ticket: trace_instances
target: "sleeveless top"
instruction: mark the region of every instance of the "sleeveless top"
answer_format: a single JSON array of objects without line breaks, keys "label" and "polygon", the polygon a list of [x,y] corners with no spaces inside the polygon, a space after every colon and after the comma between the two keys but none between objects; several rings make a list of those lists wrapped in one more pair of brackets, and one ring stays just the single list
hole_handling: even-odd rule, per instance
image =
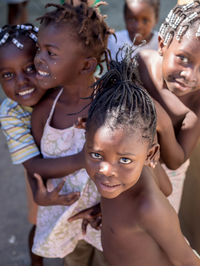
[{"label": "sleeveless top", "polygon": [[[74,203],[70,206],[39,206],[37,219],[37,223],[33,248],[33,252],[43,257],[59,257],[61,258],[72,252],[76,246],[79,240],[83,239],[100,250],[102,250],[100,232],[88,226],[86,235],[83,236],[81,229],[82,219],[69,223],[68,218],[81,211],[95,205],[100,202],[100,196],[95,185],[88,175],[85,169],[81,169],[65,177],[65,183],[60,194],[66,194],[71,192],[80,191],[81,194],[79,200]],[[55,158],[74,154],[81,151],[85,142],[85,130],[76,128],[74,126],[64,129],[57,129],[50,126],[50,122],[52,118],[56,104],[63,90],[61,89],[54,101],[51,111],[45,125],[41,142],[41,152],[45,158]],[[47,190],[52,190],[57,184],[61,182],[61,179],[52,179],[47,181]]]}]

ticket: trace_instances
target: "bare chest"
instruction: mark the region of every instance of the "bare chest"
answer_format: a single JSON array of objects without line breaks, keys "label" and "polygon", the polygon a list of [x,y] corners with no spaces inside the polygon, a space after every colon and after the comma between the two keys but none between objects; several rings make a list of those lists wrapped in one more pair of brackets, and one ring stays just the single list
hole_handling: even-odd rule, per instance
[{"label": "bare chest", "polygon": [[152,237],[147,233],[145,229],[141,227],[139,219],[137,218],[137,214],[136,210],[133,205],[132,208],[118,208],[118,209],[114,207],[110,208],[112,206],[106,206],[106,208],[102,208],[103,221],[102,226],[102,244],[105,256],[110,264],[112,266],[120,266],[122,265],[131,266],[135,265],[140,266],[171,266],[171,265],[166,256]]}]

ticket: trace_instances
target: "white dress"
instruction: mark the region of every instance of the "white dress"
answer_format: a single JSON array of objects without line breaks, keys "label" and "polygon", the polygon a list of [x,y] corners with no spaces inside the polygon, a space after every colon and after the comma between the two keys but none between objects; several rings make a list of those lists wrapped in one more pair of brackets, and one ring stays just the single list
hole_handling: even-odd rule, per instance
[{"label": "white dress", "polygon": [[[68,218],[75,214],[100,202],[100,195],[97,190],[95,185],[88,175],[85,169],[81,169],[63,178],[66,180],[66,181],[61,193],[67,194],[71,192],[80,191],[81,193],[80,199],[70,206],[40,206],[38,211],[36,232],[35,235],[33,248],[33,252],[43,257],[59,257],[61,258],[72,252],[76,246],[79,240],[83,239],[98,249],[102,251],[100,232],[88,226],[86,235],[82,236],[81,228],[82,220],[78,220],[71,223],[68,222]],[[57,129],[50,126],[50,122],[58,99],[63,90],[61,90],[57,96],[52,107],[50,114],[46,123],[41,141],[41,151],[44,157],[53,158],[60,157],[77,153],[82,150],[85,140],[85,130],[76,128],[74,126],[64,129]],[[47,189],[50,190],[62,181],[59,179],[52,179],[47,182]]]}]

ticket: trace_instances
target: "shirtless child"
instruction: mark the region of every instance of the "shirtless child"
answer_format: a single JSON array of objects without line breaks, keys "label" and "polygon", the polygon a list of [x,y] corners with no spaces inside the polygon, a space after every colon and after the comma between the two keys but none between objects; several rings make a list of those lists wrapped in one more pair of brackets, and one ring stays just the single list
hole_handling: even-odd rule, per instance
[{"label": "shirtless child", "polygon": [[110,70],[97,82],[97,94],[90,108],[86,128],[86,138],[85,151],[87,172],[95,183],[101,195],[102,221],[102,244],[105,256],[111,266],[148,266],[184,266],[200,266],[200,261],[186,241],[181,231],[177,214],[169,203],[167,199],[156,184],[153,177],[154,173],[149,166],[154,165],[160,146],[154,142],[156,131],[156,113],[153,102],[147,92],[143,89],[134,76],[134,68],[130,58],[128,56],[120,63],[112,61],[110,65]]}]

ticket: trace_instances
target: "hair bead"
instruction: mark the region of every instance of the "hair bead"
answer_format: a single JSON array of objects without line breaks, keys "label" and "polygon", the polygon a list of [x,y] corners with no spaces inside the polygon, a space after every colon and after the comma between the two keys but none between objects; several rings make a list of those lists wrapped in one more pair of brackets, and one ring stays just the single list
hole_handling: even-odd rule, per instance
[{"label": "hair bead", "polygon": [[36,42],[37,42],[37,37],[34,33],[30,33],[29,36],[30,38]]},{"label": "hair bead", "polygon": [[22,49],[23,49],[24,45],[20,43],[17,39],[13,38],[12,41],[13,44],[16,45],[17,48]]},{"label": "hair bead", "polygon": [[9,36],[8,32],[7,34],[6,32],[0,41],[0,45],[4,44],[7,40]]}]

